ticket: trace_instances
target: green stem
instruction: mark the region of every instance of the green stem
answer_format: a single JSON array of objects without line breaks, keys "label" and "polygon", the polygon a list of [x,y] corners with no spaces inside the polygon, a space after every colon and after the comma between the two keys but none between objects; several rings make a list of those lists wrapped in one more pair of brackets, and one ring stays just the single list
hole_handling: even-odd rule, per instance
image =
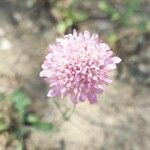
[{"label": "green stem", "polygon": [[60,105],[58,105],[60,104],[55,101],[53,101],[55,105],[58,109],[59,111],[62,116],[62,118],[66,121],[68,121],[75,110],[76,105],[74,105],[72,109],[67,109],[64,111],[63,112]]}]

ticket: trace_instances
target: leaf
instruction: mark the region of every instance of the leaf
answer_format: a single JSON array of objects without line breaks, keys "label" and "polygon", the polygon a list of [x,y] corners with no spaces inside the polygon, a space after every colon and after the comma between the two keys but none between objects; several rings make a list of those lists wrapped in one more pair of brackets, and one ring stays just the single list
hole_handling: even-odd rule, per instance
[{"label": "leaf", "polygon": [[21,90],[17,90],[15,91],[10,95],[10,99],[14,104],[17,111],[19,112],[21,118],[22,116],[23,118],[23,114],[24,115],[27,108],[28,105],[29,107],[30,101],[30,100],[28,96],[22,91]]},{"label": "leaf", "polygon": [[52,130],[54,126],[53,125],[52,123],[44,122],[37,116],[34,114],[28,114],[27,118],[26,119],[26,123],[30,126],[37,129],[41,130],[46,131]]},{"label": "leaf", "polygon": [[70,18],[66,18],[65,20],[61,22],[57,25],[57,29],[59,33],[65,33],[65,32],[67,29],[68,28],[72,26],[73,24],[73,20]]},{"label": "leaf", "polygon": [[104,1],[100,1],[98,4],[98,6],[102,11],[107,12],[109,11],[110,6]]},{"label": "leaf", "polygon": [[76,22],[84,21],[88,18],[88,14],[84,12],[78,11],[79,12],[76,11],[74,15],[76,20]]},{"label": "leaf", "polygon": [[[126,8],[124,11],[124,15],[128,17],[132,16],[137,9],[139,8],[141,1],[142,0],[134,0],[130,1],[132,0],[127,0],[126,3],[125,9]],[[126,12],[126,13],[125,14],[125,12]]]},{"label": "leaf", "polygon": [[135,15],[135,11],[137,11],[138,10],[141,3],[141,0],[126,0],[126,2],[123,13],[122,14],[122,18],[121,16],[120,21],[123,25],[127,26],[131,26],[129,25],[133,23],[130,22],[132,16],[133,17]]},{"label": "leaf", "polygon": [[66,20],[64,22],[67,28],[68,27],[69,27],[73,25],[73,18],[66,18]]},{"label": "leaf", "polygon": [[67,27],[64,21],[63,21],[59,23],[58,23],[57,27],[57,31],[60,33],[65,33],[65,32],[67,28]]},{"label": "leaf", "polygon": [[0,132],[6,130],[8,128],[8,124],[5,123],[0,121]]},{"label": "leaf", "polygon": [[119,11],[112,6],[108,3],[105,1],[100,1],[98,4],[99,9],[106,13],[111,19],[112,21],[116,21],[120,19],[121,16],[120,15]]},{"label": "leaf", "polygon": [[112,32],[108,37],[108,39],[109,43],[114,44],[115,44],[118,39],[118,37],[116,33]]},{"label": "leaf", "polygon": [[136,25],[139,30],[140,31],[145,32],[146,30],[146,21],[141,21]]},{"label": "leaf", "polygon": [[146,23],[146,30],[149,34],[150,30],[150,23],[149,19]]},{"label": "leaf", "polygon": [[45,131],[49,131],[53,129],[54,127],[55,126],[51,123],[39,121],[40,122],[38,122],[31,124],[31,127],[33,127],[40,130]]},{"label": "leaf", "polygon": [[23,144],[22,143],[18,143],[17,148],[16,146],[16,150],[24,150]]},{"label": "leaf", "polygon": [[35,115],[33,114],[28,114],[26,118],[26,120],[27,124],[31,124],[39,122],[40,119]]}]

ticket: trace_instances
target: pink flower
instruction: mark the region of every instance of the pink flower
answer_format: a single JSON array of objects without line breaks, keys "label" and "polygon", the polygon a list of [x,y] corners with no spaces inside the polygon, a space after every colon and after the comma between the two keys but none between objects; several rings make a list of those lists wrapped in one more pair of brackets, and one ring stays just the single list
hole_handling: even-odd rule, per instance
[{"label": "pink flower", "polygon": [[42,66],[42,70],[40,73],[40,77],[44,77],[50,88],[50,89],[47,95],[49,97],[53,97],[57,96],[62,98],[66,96],[70,96],[71,101],[76,104],[76,103],[81,102],[88,100],[92,104],[97,103],[97,96],[95,95],[102,93],[104,90],[104,86],[112,82],[108,76],[108,72],[116,68],[116,64],[122,60],[118,57],[112,57],[113,53],[108,45],[100,40],[97,34],[90,35],[89,31],[85,31],[82,35],[82,33],[76,34],[78,33],[74,30],[72,34],[65,35],[63,38],[57,39],[55,44],[49,45],[48,50],[48,54]]}]

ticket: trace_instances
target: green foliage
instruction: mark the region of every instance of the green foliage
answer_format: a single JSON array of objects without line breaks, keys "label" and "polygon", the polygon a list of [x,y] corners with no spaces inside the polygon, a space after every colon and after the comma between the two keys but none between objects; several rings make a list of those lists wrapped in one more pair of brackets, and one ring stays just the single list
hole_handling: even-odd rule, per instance
[{"label": "green foliage", "polygon": [[66,8],[61,8],[60,11],[63,15],[63,19],[59,21],[58,26],[57,24],[57,29],[59,33],[65,33],[68,28],[74,25],[79,22],[81,22],[87,19],[88,17],[87,13],[85,13],[85,12],[74,9],[71,5],[70,7]]},{"label": "green foliage", "polygon": [[101,1],[98,3],[98,7],[110,17],[112,21],[116,21],[120,19],[121,17],[119,12],[117,12],[119,11],[115,9],[115,8],[105,1]]},{"label": "green foliage", "polygon": [[122,7],[115,7],[117,6],[113,4],[115,3],[111,3],[107,0],[101,0],[98,2],[98,6],[101,11],[105,13],[113,24],[114,28],[114,32],[110,33],[108,37],[108,39],[109,43],[113,45],[116,44],[116,43],[118,39],[118,29],[130,29],[128,28],[135,30],[137,33],[142,34],[146,32],[149,32],[148,23],[148,17],[140,11],[141,2],[143,1],[139,0],[126,0],[122,2]]},{"label": "green foliage", "polygon": [[[5,95],[0,94],[1,102],[4,102],[0,104],[2,105],[7,104],[7,105],[0,108],[0,132],[6,131],[6,130],[10,132],[10,134],[14,135],[19,142],[20,140],[20,144],[19,144],[17,149],[19,150],[23,150],[24,148],[24,138],[30,131],[30,129],[34,128],[41,131],[51,131],[55,128],[54,127],[53,123],[47,122],[42,121],[35,113],[31,113],[28,108],[31,104],[30,98],[28,96],[25,92],[20,89],[18,90],[16,90],[13,92],[8,96],[3,96]],[[8,101],[8,105],[7,103]]]},{"label": "green foliage", "polygon": [[32,113],[28,114],[25,121],[26,123],[27,124],[32,127],[43,131],[49,131],[53,129],[54,127],[55,126],[51,123],[49,123],[41,121],[41,119],[37,116],[34,114],[30,114]]},{"label": "green foliage", "polygon": [[6,130],[8,128],[8,124],[1,118],[0,119],[0,132]]},{"label": "green foliage", "polygon": [[80,11],[76,11],[71,9],[68,9],[64,11],[64,19],[58,23],[57,28],[58,32],[61,33],[65,33],[68,28],[79,22],[86,20],[88,17],[86,13]]},{"label": "green foliage", "polygon": [[[147,23],[148,18],[143,18],[143,16],[141,12],[140,11],[140,7],[142,0],[125,0],[121,2],[123,7],[116,7],[112,1],[111,4],[109,0],[99,0],[98,5],[99,9],[105,13],[110,19],[114,24],[116,28],[120,27],[135,28],[142,32],[144,32],[149,29]],[[89,16],[87,12],[76,9],[76,7],[79,2],[79,0],[69,0],[65,1],[61,0],[35,0],[26,0],[26,4],[28,8],[33,8],[33,6],[40,6],[40,5],[44,6],[48,4],[50,6],[49,8],[50,10],[46,12],[48,13],[52,12],[53,9],[55,12],[51,14],[56,19],[57,23],[56,27],[58,32],[60,33],[64,33],[70,28],[77,25],[80,22],[82,22],[89,18]],[[138,18],[138,20],[135,19]]]},{"label": "green foliage", "polygon": [[48,14],[51,10],[55,9],[55,11],[61,16],[58,20],[58,18],[55,19],[58,21],[57,27],[57,31],[60,33],[65,33],[68,29],[69,28],[76,24],[85,20],[88,18],[88,14],[86,12],[75,9],[75,5],[77,4],[79,0],[69,0],[65,2],[66,1],[58,0],[45,0],[47,1],[39,0],[27,0],[26,3],[26,5],[28,8],[32,8],[37,5],[42,4],[42,6],[45,2],[46,6],[49,2],[50,8],[50,9],[52,9],[47,12]]},{"label": "green foliage", "polygon": [[[145,24],[142,16],[141,15],[140,17],[139,21],[135,23],[132,20],[138,16],[139,16],[139,14],[138,12],[140,11],[139,9],[141,2],[141,0],[125,0],[125,4],[123,9],[121,10],[117,9],[114,5],[112,5],[105,0],[101,1],[99,1],[98,5],[101,11],[102,11],[107,14],[107,15],[115,24],[126,27],[135,27],[143,30],[146,27],[142,26]],[[141,14],[140,12],[140,16]]]},{"label": "green foliage", "polygon": [[126,0],[126,4],[124,10],[122,14],[121,20],[120,21],[123,25],[130,26],[132,25],[132,20],[131,22],[132,17],[133,17],[138,13],[136,11],[140,10],[139,9],[140,3],[141,5],[141,0],[131,0],[133,1],[129,0]]},{"label": "green foliage", "polygon": [[26,111],[27,107],[30,105],[30,101],[28,96],[22,91],[21,90],[17,90],[15,91],[10,95],[10,99],[14,104],[17,111],[19,115],[21,120],[23,121]]},{"label": "green foliage", "polygon": [[109,34],[108,38],[108,42],[113,45],[114,44],[117,42],[118,38],[117,34],[114,32],[113,32]]}]

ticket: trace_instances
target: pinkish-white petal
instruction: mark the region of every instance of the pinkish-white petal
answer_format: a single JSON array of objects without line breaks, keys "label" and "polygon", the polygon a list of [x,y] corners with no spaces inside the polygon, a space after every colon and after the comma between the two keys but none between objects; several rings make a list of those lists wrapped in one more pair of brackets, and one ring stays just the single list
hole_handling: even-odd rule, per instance
[{"label": "pinkish-white petal", "polygon": [[108,64],[106,67],[107,70],[112,70],[116,69],[116,65],[114,64]]},{"label": "pinkish-white petal", "polygon": [[96,103],[97,99],[96,94],[101,94],[104,90],[104,86],[112,82],[108,77],[110,71],[116,68],[116,64],[122,60],[118,57],[113,57],[113,52],[107,44],[102,42],[99,38],[97,34],[91,35],[89,31],[85,31],[84,33],[77,33],[74,29],[73,34],[66,35],[62,38],[58,38],[54,44],[49,45],[48,49],[48,53],[42,66],[43,70],[39,73],[41,78],[42,76],[49,86],[50,90],[48,94],[49,97],[55,97],[53,96],[64,97],[70,95],[71,101],[75,104],[79,102],[88,101],[92,104]]},{"label": "pinkish-white petal", "polygon": [[52,89],[48,92],[47,96],[50,97],[54,97],[55,95],[54,89]]},{"label": "pinkish-white petal", "polygon": [[97,102],[97,98],[95,94],[96,93],[89,92],[87,95],[88,101],[89,99],[90,104],[93,104]]},{"label": "pinkish-white petal", "polygon": [[40,77],[48,77],[48,78],[53,76],[56,75],[53,71],[49,70],[44,70],[40,72]]},{"label": "pinkish-white petal", "polygon": [[76,95],[72,93],[71,92],[70,98],[73,104],[77,104],[78,103],[77,99],[77,95]]},{"label": "pinkish-white petal", "polygon": [[86,100],[87,97],[85,92],[81,92],[79,97],[79,101],[83,101],[82,102]]},{"label": "pinkish-white petal", "polygon": [[114,57],[112,58],[115,64],[116,63],[120,63],[121,61],[122,60],[118,57]]},{"label": "pinkish-white petal", "polygon": [[90,32],[86,31],[84,31],[84,35],[85,39],[89,39],[90,37]]},{"label": "pinkish-white petal", "polygon": [[104,50],[105,51],[110,50],[110,48],[106,43],[102,43],[99,45],[100,49],[100,50]]},{"label": "pinkish-white petal", "polygon": [[46,62],[44,62],[41,67],[43,69],[48,69],[48,63]]},{"label": "pinkish-white petal", "polygon": [[46,57],[47,60],[51,62],[52,58],[52,53],[49,53]]},{"label": "pinkish-white petal", "polygon": [[47,95],[49,97],[61,96],[60,95],[60,86],[56,85],[58,86],[56,86],[49,91]]},{"label": "pinkish-white petal", "polygon": [[73,34],[76,39],[77,35],[77,32],[74,28],[73,33]]},{"label": "pinkish-white petal", "polygon": [[107,78],[105,79],[105,83],[109,84],[112,83],[112,80]]}]

